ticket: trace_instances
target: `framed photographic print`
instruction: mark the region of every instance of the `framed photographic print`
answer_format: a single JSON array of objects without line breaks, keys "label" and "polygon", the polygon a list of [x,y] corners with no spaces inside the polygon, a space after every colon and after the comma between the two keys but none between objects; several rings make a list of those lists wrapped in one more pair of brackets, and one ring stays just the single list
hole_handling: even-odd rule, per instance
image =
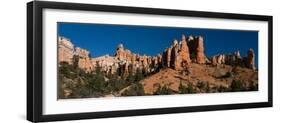
[{"label": "framed photographic print", "polygon": [[35,122],[99,118],[161,114],[221,110],[266,107],[272,107],[272,16],[224,13],[147,8],[70,3],[35,1],[27,4],[27,106],[27,120]]}]

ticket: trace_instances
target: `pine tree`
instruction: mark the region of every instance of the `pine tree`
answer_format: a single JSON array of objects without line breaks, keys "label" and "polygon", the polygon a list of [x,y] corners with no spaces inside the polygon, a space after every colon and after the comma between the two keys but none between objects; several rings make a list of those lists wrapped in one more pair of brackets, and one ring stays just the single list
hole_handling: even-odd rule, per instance
[{"label": "pine tree", "polygon": [[141,70],[141,69],[138,68],[136,71],[135,78],[135,82],[138,82],[144,78],[144,76]]},{"label": "pine tree", "polygon": [[180,84],[178,88],[180,94],[184,94],[188,93],[188,91],[187,87],[185,87],[182,83],[181,81]]},{"label": "pine tree", "polygon": [[195,93],[193,88],[193,84],[190,82],[189,81],[187,89],[188,93]]}]

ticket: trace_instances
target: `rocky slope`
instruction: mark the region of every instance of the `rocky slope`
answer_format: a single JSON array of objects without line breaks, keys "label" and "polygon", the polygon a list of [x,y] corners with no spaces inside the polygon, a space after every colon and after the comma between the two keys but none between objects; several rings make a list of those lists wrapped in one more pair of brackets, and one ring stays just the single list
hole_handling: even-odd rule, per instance
[{"label": "rocky slope", "polygon": [[[183,72],[168,68],[164,69],[159,72],[144,79],[139,82],[143,84],[145,93],[150,94],[154,94],[160,86],[161,87],[166,86],[170,88],[175,93],[179,93],[179,88],[180,84],[187,86],[192,85],[193,91],[195,93],[203,93],[207,91],[206,88],[207,84],[209,87],[208,92],[219,92],[219,89],[232,89],[231,84],[232,85],[234,81],[240,81],[242,86],[246,90],[250,90],[257,87],[258,81],[258,72],[246,68],[238,67],[234,67],[227,65],[211,66],[213,65],[202,65],[191,63],[190,67],[187,73],[183,73]],[[205,87],[199,87],[203,85]]]}]

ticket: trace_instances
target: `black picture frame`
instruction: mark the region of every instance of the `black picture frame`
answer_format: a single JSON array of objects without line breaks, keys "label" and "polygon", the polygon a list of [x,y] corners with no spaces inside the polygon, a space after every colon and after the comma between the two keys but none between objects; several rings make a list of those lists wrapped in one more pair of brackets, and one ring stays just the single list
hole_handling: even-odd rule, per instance
[{"label": "black picture frame", "polygon": [[[272,92],[273,82],[272,80],[273,76],[272,72],[273,58],[273,52],[272,48],[273,44],[273,17],[271,16],[242,14],[224,13],[210,12],[194,11],[176,10],[164,9],[148,8],[132,7],[118,6],[100,5],[86,4],[74,3],[52,2],[38,1],[35,1],[27,3],[27,120],[34,122],[56,121],[71,120],[86,119],[129,116],[161,114],[180,113],[190,112],[209,111],[219,110],[240,109],[250,108],[269,107],[273,107],[273,96]],[[50,115],[43,115],[42,110],[43,98],[42,91],[43,87],[42,82],[42,75],[43,71],[42,62],[42,44],[42,27],[43,29],[42,22],[43,13],[42,10],[46,8],[54,9],[77,10],[96,11],[107,12],[132,13],[158,15],[181,16],[195,17],[214,18],[228,19],[249,20],[264,21],[268,22],[268,101],[264,102],[235,104],[213,105],[202,106],[180,107],[151,109],[129,110],[117,111],[101,112],[79,113],[66,114]]]}]

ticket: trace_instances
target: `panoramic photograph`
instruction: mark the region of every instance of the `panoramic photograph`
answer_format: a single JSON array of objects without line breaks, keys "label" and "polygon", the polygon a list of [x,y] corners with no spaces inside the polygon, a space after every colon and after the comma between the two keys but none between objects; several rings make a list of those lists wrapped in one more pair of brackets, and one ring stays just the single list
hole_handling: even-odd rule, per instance
[{"label": "panoramic photograph", "polygon": [[173,95],[183,94],[226,93],[258,91],[258,31],[240,30],[209,29],[201,28],[148,26],[130,25],[97,24],[93,23],[75,23],[57,22],[57,29],[58,33],[57,40],[57,65],[58,88],[57,99],[95,98],[119,97],[134,96]]}]

